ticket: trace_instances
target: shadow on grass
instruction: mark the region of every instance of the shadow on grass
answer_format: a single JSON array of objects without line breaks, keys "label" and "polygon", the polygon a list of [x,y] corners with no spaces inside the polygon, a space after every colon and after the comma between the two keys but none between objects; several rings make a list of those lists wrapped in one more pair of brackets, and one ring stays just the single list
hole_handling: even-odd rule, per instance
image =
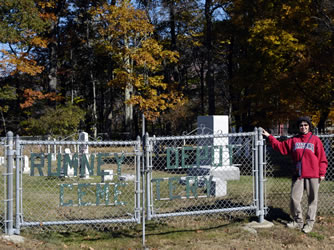
[{"label": "shadow on grass", "polygon": [[242,211],[249,211],[252,209],[243,209],[248,207],[251,205],[246,205],[240,202],[234,202],[233,200],[227,199],[221,199],[223,200],[218,200],[214,202],[216,203],[209,205],[207,204],[192,206],[185,207],[181,209],[175,210],[175,213],[183,212],[198,211],[208,211],[208,214],[211,212],[209,212],[210,210],[225,209],[229,209],[244,208],[239,210]]},{"label": "shadow on grass", "polygon": [[228,224],[220,225],[207,227],[207,228],[186,229],[175,229],[168,227],[164,228],[164,231],[156,232],[150,232],[147,230],[145,234],[148,236],[168,235],[169,234],[180,233],[195,232],[200,230],[201,231],[208,231],[213,230],[230,226],[231,225],[230,223]]},{"label": "shadow on grass", "polygon": [[291,220],[291,219],[290,215],[284,211],[284,210],[280,208],[268,207],[269,208],[269,212],[268,213],[265,217],[266,220],[271,221],[275,221],[282,224],[287,224],[285,223]]}]

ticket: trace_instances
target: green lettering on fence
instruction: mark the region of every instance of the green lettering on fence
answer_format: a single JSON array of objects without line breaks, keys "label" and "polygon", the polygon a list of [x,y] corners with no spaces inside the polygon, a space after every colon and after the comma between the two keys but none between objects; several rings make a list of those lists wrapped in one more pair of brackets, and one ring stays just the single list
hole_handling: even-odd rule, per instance
[{"label": "green lettering on fence", "polygon": [[234,149],[235,145],[226,145],[227,149],[228,147],[229,157],[229,164],[232,165],[233,159],[233,147]]},{"label": "green lettering on fence", "polygon": [[123,187],[127,184],[123,182],[119,183],[116,183],[114,186],[114,201],[115,205],[125,205],[126,203],[127,202],[119,201],[118,202],[118,197],[120,193],[121,195],[121,191],[118,190],[119,187]]},{"label": "green lettering on fence", "polygon": [[86,194],[87,193],[83,190],[91,185],[88,183],[81,183],[79,184],[78,185],[78,205],[81,206],[89,206],[92,204],[89,202],[85,202],[84,203],[83,198]]},{"label": "green lettering on fence", "polygon": [[[176,148],[167,148],[167,169],[177,169],[179,166],[179,156],[178,149]],[[170,154],[174,154],[175,156],[175,164],[173,165],[171,165],[171,160],[172,162],[171,157],[172,155]]]},{"label": "green lettering on fence", "polygon": [[116,159],[117,165],[117,173],[118,181],[121,175],[121,165],[124,159],[124,154],[122,153],[120,158],[116,152],[114,155]]},{"label": "green lettering on fence", "polygon": [[[34,176],[34,169],[37,168],[39,173],[39,176],[44,176],[43,173],[42,169],[44,166],[44,154],[42,153],[31,153],[31,170],[30,175],[33,176]],[[40,158],[40,163],[37,163],[35,162],[36,158]]]},{"label": "green lettering on fence", "polygon": [[50,154],[48,154],[48,176],[58,176],[59,178],[61,171],[61,154],[58,153],[57,156],[57,170],[54,174],[52,171],[52,155]]},{"label": "green lettering on fence", "polygon": [[205,178],[204,177],[207,193],[207,197],[210,197],[211,195],[211,188],[213,176],[210,176],[209,179]]},{"label": "green lettering on fence", "polygon": [[178,183],[179,183],[181,178],[179,177],[172,177],[168,179],[169,191],[169,197],[171,200],[175,199],[179,199],[182,197],[179,195],[173,195],[174,192],[176,188],[176,186],[172,183],[176,181]]},{"label": "green lettering on fence", "polygon": [[[223,165],[223,151],[222,146],[213,146],[211,147],[212,151],[211,156],[212,157],[211,161],[211,165],[214,167],[224,166]],[[217,163],[215,163],[215,159],[216,157],[214,156],[218,154],[218,152],[216,152],[216,149],[219,149],[219,162]]]},{"label": "green lettering on fence", "polygon": [[[197,198],[198,196],[197,192],[198,182],[198,177],[196,176],[187,176],[186,179],[186,194],[188,199],[190,196],[190,191],[191,191],[194,197]],[[191,184],[190,181],[193,180],[195,181]]]},{"label": "green lettering on fence", "polygon": [[107,157],[109,155],[105,153],[104,154],[100,154],[100,152],[97,156],[98,160],[97,158],[97,175],[100,176],[109,175],[109,172],[105,172],[103,169],[101,172],[101,166],[105,164],[104,163],[103,157]]},{"label": "green lettering on fence", "polygon": [[155,179],[152,179],[151,181],[156,183],[156,199],[159,200],[160,200],[160,182],[161,182],[165,179],[159,178]]},{"label": "green lettering on fence", "polygon": [[67,189],[68,187],[70,191],[71,190],[73,189],[73,185],[71,184],[61,184],[60,187],[60,206],[71,206],[73,205],[73,201],[71,200],[69,200],[69,201],[65,203],[64,200],[64,190],[65,186]]},{"label": "green lettering on fence", "polygon": [[211,163],[208,161],[211,161],[209,147],[207,146],[203,146],[201,147],[197,147],[196,154],[196,163],[197,167],[199,167],[205,163],[204,165],[209,164]]},{"label": "green lettering on fence", "polygon": [[185,152],[188,151],[193,150],[193,147],[187,146],[183,147],[182,146],[181,164],[182,168],[190,168],[193,166],[191,165],[186,165],[186,159],[190,158],[189,157],[189,155]]},{"label": "green lettering on fence", "polygon": [[85,168],[87,167],[89,175],[89,176],[93,176],[94,174],[94,163],[95,155],[90,155],[90,164],[87,158],[87,155],[85,154],[84,153],[81,157],[81,163],[82,165],[80,170],[81,172],[80,171],[81,176],[84,176],[85,174]]},{"label": "green lettering on fence", "polygon": [[109,183],[105,183],[105,184],[103,188],[102,189],[101,184],[97,184],[96,187],[96,205],[98,206],[100,203],[100,198],[104,198],[105,200],[105,205],[109,205]]}]

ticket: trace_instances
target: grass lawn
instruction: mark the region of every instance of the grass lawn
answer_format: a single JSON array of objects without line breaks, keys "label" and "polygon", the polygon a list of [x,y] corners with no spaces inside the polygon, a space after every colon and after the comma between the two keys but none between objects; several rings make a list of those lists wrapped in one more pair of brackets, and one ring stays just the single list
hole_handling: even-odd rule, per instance
[{"label": "grass lawn", "polygon": [[[299,231],[286,228],[283,220],[278,218],[272,221],[275,225],[271,228],[257,229],[251,232],[243,228],[250,221],[247,219],[239,219],[227,218],[223,216],[218,220],[212,220],[204,215],[187,220],[187,225],[177,220],[173,220],[168,223],[157,223],[151,222],[146,225],[145,246],[150,249],[334,249],[334,217],[318,217],[313,231],[307,235]],[[40,233],[26,231],[22,232],[26,242],[22,244],[16,244],[4,240],[0,241],[0,249],[7,249],[85,249],[143,249],[142,241],[141,224],[131,229],[123,230],[112,229],[103,231],[93,231],[67,232],[66,230],[57,232],[38,232]]]}]

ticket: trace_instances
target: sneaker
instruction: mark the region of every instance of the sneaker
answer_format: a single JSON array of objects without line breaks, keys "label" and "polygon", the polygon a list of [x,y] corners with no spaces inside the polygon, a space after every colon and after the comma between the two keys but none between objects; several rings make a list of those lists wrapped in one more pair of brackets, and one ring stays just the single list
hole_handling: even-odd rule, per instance
[{"label": "sneaker", "polygon": [[293,222],[287,223],[287,227],[293,229],[299,229],[299,230],[303,229],[303,224],[298,223],[295,221],[291,221]]},{"label": "sneaker", "polygon": [[308,232],[309,234],[312,230],[313,228],[314,227],[308,224],[307,224],[303,227],[302,231],[307,234]]}]

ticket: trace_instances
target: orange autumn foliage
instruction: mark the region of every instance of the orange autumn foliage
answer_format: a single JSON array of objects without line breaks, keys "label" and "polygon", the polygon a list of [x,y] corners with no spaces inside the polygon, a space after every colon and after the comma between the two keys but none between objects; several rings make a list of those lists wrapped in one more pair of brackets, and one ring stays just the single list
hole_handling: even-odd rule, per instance
[{"label": "orange autumn foliage", "polygon": [[25,101],[22,105],[21,103],[20,106],[22,109],[30,107],[38,100],[48,99],[52,101],[59,101],[63,99],[63,97],[58,94],[54,92],[52,92],[44,94],[40,91],[35,91],[31,89],[25,89],[23,95],[26,100]]}]

